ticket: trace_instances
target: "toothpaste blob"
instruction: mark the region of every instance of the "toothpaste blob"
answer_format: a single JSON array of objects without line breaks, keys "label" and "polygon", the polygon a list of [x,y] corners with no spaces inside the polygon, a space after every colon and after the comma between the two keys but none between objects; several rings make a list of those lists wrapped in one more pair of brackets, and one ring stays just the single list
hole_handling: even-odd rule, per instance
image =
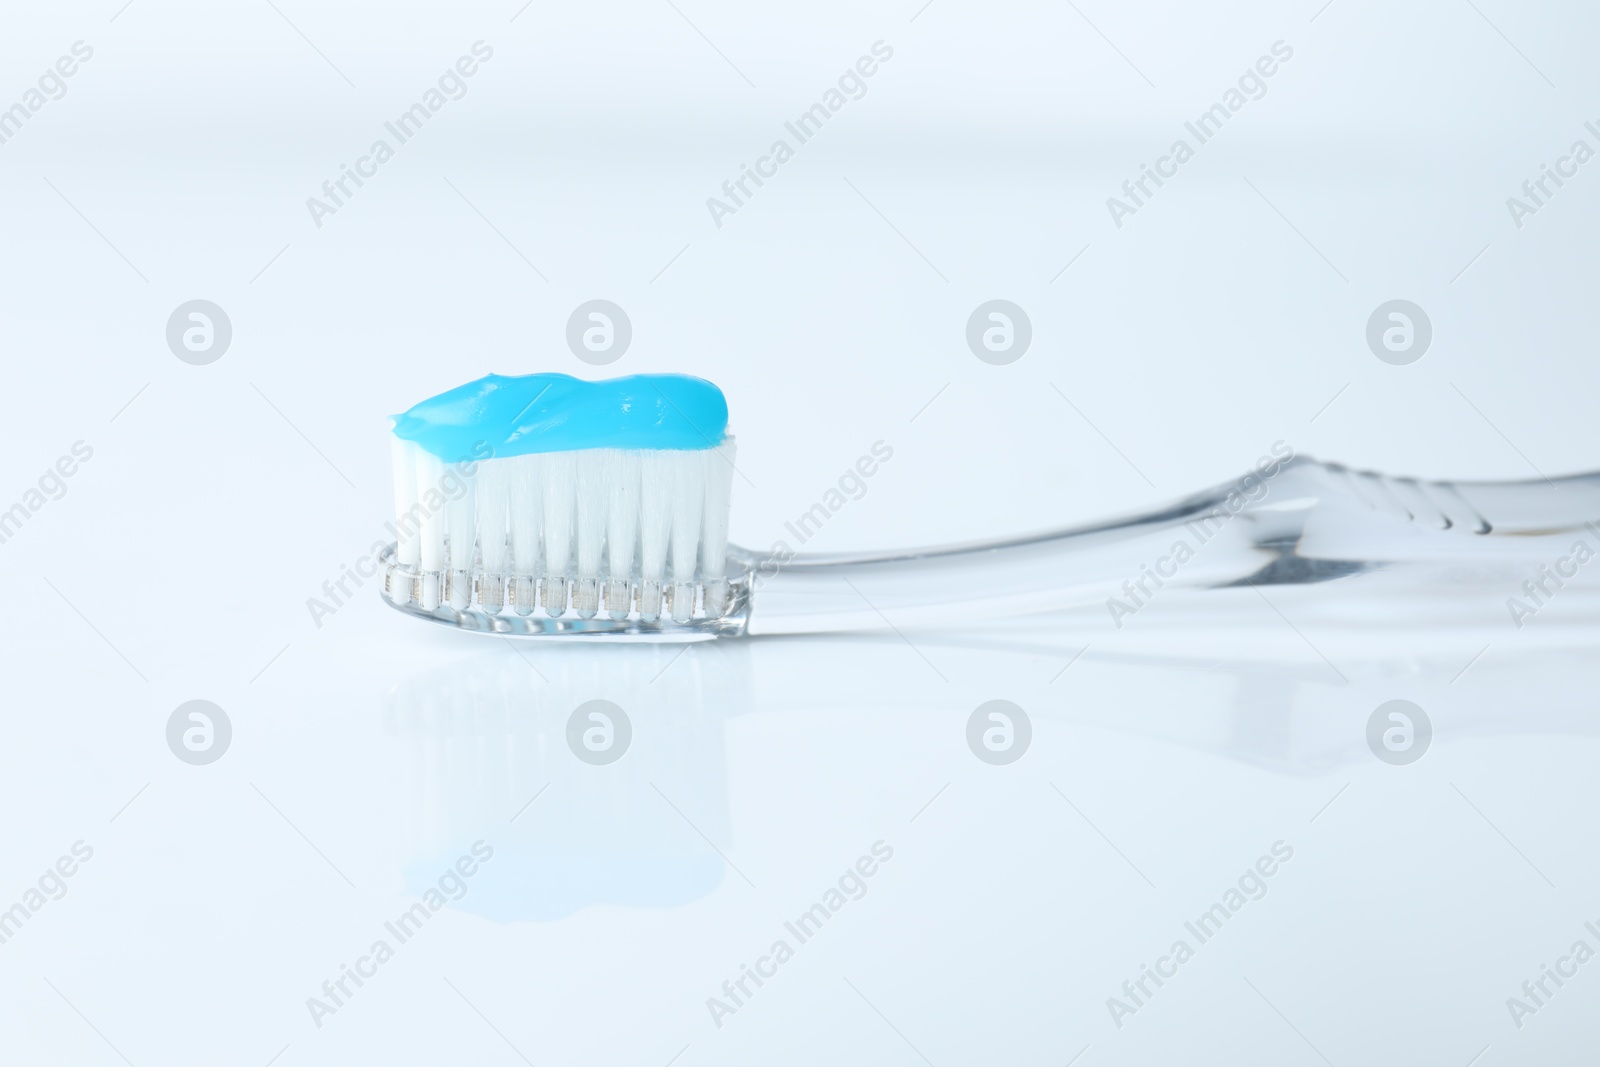
[{"label": "toothpaste blob", "polygon": [[678,374],[635,375],[593,382],[554,372],[516,376],[488,375],[423,401],[393,419],[393,434],[448,463],[462,463],[492,455],[498,458],[601,448],[632,450],[705,450],[723,444],[729,412],[722,391],[704,379]]}]

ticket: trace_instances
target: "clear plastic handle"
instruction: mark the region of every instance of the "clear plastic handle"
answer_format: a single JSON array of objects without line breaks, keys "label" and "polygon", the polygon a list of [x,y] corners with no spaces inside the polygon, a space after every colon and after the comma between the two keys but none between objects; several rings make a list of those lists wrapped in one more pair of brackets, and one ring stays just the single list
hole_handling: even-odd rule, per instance
[{"label": "clear plastic handle", "polygon": [[770,634],[956,625],[1111,603],[1138,604],[1161,590],[1318,583],[1402,570],[1422,582],[1519,582],[1536,563],[1568,557],[1579,540],[1600,555],[1600,473],[1524,482],[1422,482],[1295,457],[1267,474],[1252,474],[1155,511],[1108,522],[1005,541],[868,555],[798,555],[787,559],[736,552],[730,564],[743,569],[749,592],[748,634]]}]

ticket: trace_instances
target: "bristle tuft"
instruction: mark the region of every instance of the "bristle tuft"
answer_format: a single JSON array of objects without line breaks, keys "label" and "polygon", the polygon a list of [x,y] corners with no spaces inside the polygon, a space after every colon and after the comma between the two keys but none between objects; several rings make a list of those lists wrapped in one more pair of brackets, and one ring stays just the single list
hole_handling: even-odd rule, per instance
[{"label": "bristle tuft", "polygon": [[391,438],[397,534],[396,566],[404,573],[389,583],[392,597],[416,601],[428,612],[439,608],[525,615],[540,611],[552,617],[670,620],[683,625],[698,617],[721,617],[727,602],[726,554],[734,452],[732,437],[713,449],[634,451],[599,449],[537,454],[448,465],[411,442]]}]

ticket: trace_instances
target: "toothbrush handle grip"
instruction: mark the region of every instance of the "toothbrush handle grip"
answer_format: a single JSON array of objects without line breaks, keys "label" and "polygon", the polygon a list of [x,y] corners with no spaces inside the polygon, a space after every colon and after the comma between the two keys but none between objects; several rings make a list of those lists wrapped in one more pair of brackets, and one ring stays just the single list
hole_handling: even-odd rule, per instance
[{"label": "toothbrush handle grip", "polygon": [[873,555],[740,555],[749,592],[748,633],[765,634],[946,626],[1102,605],[1115,623],[1169,590],[1316,583],[1377,571],[1405,570],[1427,579],[1517,581],[1540,561],[1558,559],[1581,540],[1600,555],[1600,473],[1522,482],[1420,482],[1296,458],[1264,475],[1246,476],[1160,509],[1114,521],[1005,541]]}]

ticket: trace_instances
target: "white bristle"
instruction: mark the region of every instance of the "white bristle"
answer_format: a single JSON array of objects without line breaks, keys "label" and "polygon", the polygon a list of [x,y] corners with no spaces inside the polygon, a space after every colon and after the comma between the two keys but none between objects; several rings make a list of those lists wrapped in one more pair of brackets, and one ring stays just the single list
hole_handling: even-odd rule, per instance
[{"label": "white bristle", "polygon": [[470,605],[472,595],[471,576],[473,570],[477,527],[474,495],[474,479],[465,472],[460,464],[445,465],[442,485],[447,498],[446,524],[448,545],[449,575],[447,586],[447,599],[453,608],[463,610]]},{"label": "white bristle", "polygon": [[533,611],[536,578],[538,574],[540,534],[542,523],[543,455],[526,455],[500,460],[486,460],[483,465],[506,464],[509,472],[510,494],[509,525],[514,578],[512,599],[516,613],[526,615]]},{"label": "white bristle", "polygon": [[719,448],[699,450],[579,450],[483,460],[471,465],[446,464],[414,443],[395,439],[392,446],[397,537],[396,563],[405,569],[406,581],[389,583],[391,597],[416,600],[429,612],[444,603],[459,611],[474,607],[492,614],[508,608],[524,616],[539,608],[552,617],[594,618],[603,611],[612,618],[655,622],[668,612],[678,624],[692,621],[702,603],[706,615],[720,616],[727,607],[726,554],[734,442],[729,438]]},{"label": "white bristle", "polygon": [[643,618],[651,621],[660,615],[662,602],[662,586],[672,521],[671,505],[674,488],[672,464],[666,452],[646,452],[641,455],[640,538],[640,579],[639,610]]},{"label": "white bristle", "polygon": [[550,616],[560,616],[567,608],[567,580],[572,546],[577,487],[577,452],[548,453],[544,457],[544,480],[543,484],[544,514],[543,531],[545,551],[544,590],[542,605]]},{"label": "white bristle", "polygon": [[711,458],[712,449],[673,453],[674,484],[672,546],[671,551],[674,592],[672,607],[673,618],[679,622],[687,622],[693,615],[695,590],[695,570],[698,561],[707,472],[706,461]]},{"label": "white bristle", "polygon": [[505,603],[505,583],[510,577],[510,559],[507,529],[507,519],[511,490],[510,485],[511,471],[509,462],[485,462],[478,465],[475,482],[477,537],[481,554],[484,582],[480,595],[486,610],[497,611]]},{"label": "white bristle", "polygon": [[580,617],[588,618],[598,614],[604,543],[607,528],[609,495],[606,483],[606,457],[611,450],[595,449],[576,453],[576,508],[577,580],[573,590],[573,605]]},{"label": "white bristle", "polygon": [[442,595],[445,532],[446,528],[445,501],[440,485],[443,477],[444,465],[439,458],[419,449],[415,458],[416,487],[420,505],[420,528],[417,536],[421,582],[419,599],[424,610],[432,610],[440,605]]},{"label": "white bristle", "polygon": [[726,566],[731,492],[735,458],[735,444],[731,436],[715,449],[708,452],[704,500],[704,514],[700,546],[700,562],[707,614],[716,615],[723,611],[727,593]]},{"label": "white bristle", "polygon": [[397,544],[396,562],[415,569],[419,560],[416,524],[418,520],[413,511],[418,505],[415,458],[418,448],[415,444],[397,437],[391,437],[392,474]]},{"label": "white bristle", "polygon": [[641,459],[638,453],[607,449],[605,454],[608,501],[607,518],[607,566],[610,577],[606,594],[607,609],[612,618],[626,618],[631,606],[631,575],[639,534]]}]

